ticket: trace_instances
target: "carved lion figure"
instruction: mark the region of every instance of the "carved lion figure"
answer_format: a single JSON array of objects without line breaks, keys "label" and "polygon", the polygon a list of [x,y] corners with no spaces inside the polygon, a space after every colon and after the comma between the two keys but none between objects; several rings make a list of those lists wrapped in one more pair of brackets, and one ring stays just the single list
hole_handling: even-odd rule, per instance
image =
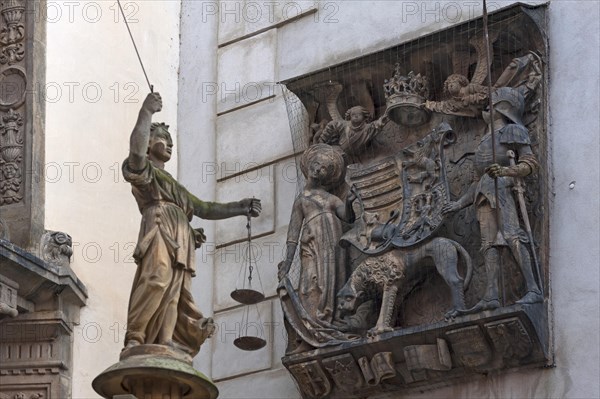
[{"label": "carved lion figure", "polygon": [[[438,273],[450,288],[452,299],[452,307],[445,315],[446,319],[452,318],[458,315],[460,311],[465,309],[464,292],[470,281],[472,274],[472,264],[471,257],[461,245],[454,241],[446,238],[437,237],[418,245],[407,248],[396,248],[381,255],[369,257],[365,260],[355,269],[350,278],[338,293],[338,310],[343,314],[352,314],[365,299],[366,293],[376,290],[382,293],[382,302],[377,323],[368,333],[374,335],[393,330],[392,323],[398,292],[405,294],[409,292],[424,278],[426,270],[422,263],[428,258],[432,260]],[[459,275],[458,268],[459,253],[466,265],[466,274],[464,278]]]}]

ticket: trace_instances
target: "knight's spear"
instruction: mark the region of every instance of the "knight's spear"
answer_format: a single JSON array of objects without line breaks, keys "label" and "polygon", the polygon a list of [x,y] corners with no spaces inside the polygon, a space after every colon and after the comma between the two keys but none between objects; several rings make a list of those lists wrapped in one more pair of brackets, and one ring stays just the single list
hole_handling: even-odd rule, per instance
[{"label": "knight's spear", "polygon": [[[488,20],[488,16],[486,0],[483,0],[483,25],[486,48],[487,72],[488,93],[489,107],[489,120],[490,118],[489,128],[491,136],[492,148],[492,163],[496,164],[496,146],[494,126],[494,114],[492,94],[491,73],[491,47],[489,39]],[[498,182],[497,177],[494,177],[494,190],[496,206],[495,207],[495,211],[496,225],[498,230],[494,245],[498,247],[508,245],[502,233],[502,229],[503,227],[500,212],[501,212],[500,208],[498,186]],[[504,287],[504,277],[502,265],[499,265],[500,281],[503,293],[502,298],[502,302],[505,302]],[[499,262],[501,262],[501,257],[499,257]]]}]

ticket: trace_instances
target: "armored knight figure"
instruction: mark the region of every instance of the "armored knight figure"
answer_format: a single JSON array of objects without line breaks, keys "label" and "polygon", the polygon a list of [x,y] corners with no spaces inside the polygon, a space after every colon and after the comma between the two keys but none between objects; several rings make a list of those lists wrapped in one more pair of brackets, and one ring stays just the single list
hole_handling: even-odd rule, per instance
[{"label": "armored knight figure", "polygon": [[[476,213],[481,233],[481,249],[484,259],[487,278],[486,290],[482,299],[465,313],[472,313],[500,307],[498,282],[500,263],[500,247],[507,246],[520,268],[526,284],[526,294],[516,303],[527,304],[542,302],[543,298],[540,288],[534,277],[530,256],[526,244],[531,244],[524,230],[520,227],[516,204],[512,193],[516,180],[524,178],[537,170],[538,163],[532,151],[530,138],[527,130],[521,120],[525,105],[524,97],[517,89],[502,87],[492,93],[492,100],[494,108],[492,125],[494,130],[494,136],[489,132],[483,136],[475,152],[475,168],[480,179],[473,184],[465,195],[455,202],[451,202],[444,206],[443,213],[458,211],[472,204],[476,207]],[[483,111],[483,117],[486,122],[490,123],[490,111]],[[516,155],[516,162],[511,162],[511,154]],[[494,146],[497,159],[493,162]],[[494,179],[497,179],[497,194]]]}]

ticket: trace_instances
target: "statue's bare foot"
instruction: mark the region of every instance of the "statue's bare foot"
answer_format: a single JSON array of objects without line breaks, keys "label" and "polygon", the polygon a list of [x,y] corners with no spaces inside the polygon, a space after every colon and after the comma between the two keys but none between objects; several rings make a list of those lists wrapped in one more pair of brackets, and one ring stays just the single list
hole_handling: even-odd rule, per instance
[{"label": "statue's bare foot", "polygon": [[478,303],[471,308],[464,310],[456,309],[452,312],[454,312],[454,317],[462,315],[477,313],[483,311],[488,310],[492,310],[500,307],[500,303],[498,299],[487,300],[482,298]]},{"label": "statue's bare foot", "polygon": [[453,320],[458,316],[459,316],[466,313],[463,312],[467,311],[464,309],[456,309],[454,308],[445,313],[445,321],[449,321]]},{"label": "statue's bare foot", "polygon": [[529,291],[524,297],[517,301],[515,302],[518,304],[530,304],[539,303],[543,302],[543,297],[540,292],[533,291]]},{"label": "statue's bare foot", "polygon": [[487,300],[485,299],[481,299],[477,304],[470,309],[469,309],[465,312],[471,313],[475,313],[487,310],[492,310],[500,307],[500,303],[498,299]]}]

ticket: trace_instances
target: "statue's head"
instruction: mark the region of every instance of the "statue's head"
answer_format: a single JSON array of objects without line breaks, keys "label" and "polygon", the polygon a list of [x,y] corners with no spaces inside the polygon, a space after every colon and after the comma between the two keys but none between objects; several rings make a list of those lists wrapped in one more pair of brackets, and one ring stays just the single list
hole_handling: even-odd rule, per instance
[{"label": "statue's head", "polygon": [[[494,111],[501,115],[513,123],[523,125],[522,118],[524,112],[525,102],[523,94],[517,89],[509,87],[501,87],[492,92],[492,102],[494,107]],[[489,120],[489,111],[483,111],[484,120]]]},{"label": "statue's head", "polygon": [[303,153],[301,160],[301,170],[306,178],[319,182],[320,185],[327,187],[333,187],[343,182],[345,175],[345,163],[343,157],[343,153],[339,147],[333,147],[327,144],[319,143],[311,146]]},{"label": "statue's head", "polygon": [[150,131],[150,135],[148,149],[148,158],[151,160],[157,160],[161,162],[166,162],[170,160],[172,153],[173,142],[169,130],[168,132],[169,126],[163,123],[152,123]]},{"label": "statue's head", "polygon": [[357,292],[349,280],[337,294],[337,306],[341,317],[348,315],[354,314],[364,294],[362,290]]},{"label": "statue's head", "polygon": [[453,74],[448,77],[444,83],[444,91],[448,93],[453,96],[457,96],[460,92],[461,88],[466,87],[469,83],[468,79],[464,75],[458,74]]},{"label": "statue's head", "polygon": [[351,122],[353,126],[358,126],[364,123],[368,123],[371,121],[372,117],[368,110],[362,106],[354,106],[347,111],[345,115],[345,119]]}]

